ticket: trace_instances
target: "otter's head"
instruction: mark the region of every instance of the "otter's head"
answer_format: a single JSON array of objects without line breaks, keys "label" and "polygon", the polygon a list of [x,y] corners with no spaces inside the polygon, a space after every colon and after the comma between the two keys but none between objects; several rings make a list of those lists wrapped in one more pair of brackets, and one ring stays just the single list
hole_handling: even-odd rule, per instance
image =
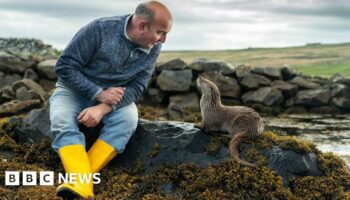
[{"label": "otter's head", "polygon": [[198,85],[202,93],[202,95],[207,96],[211,96],[220,97],[220,93],[218,87],[211,81],[201,76],[197,79],[197,81]]}]

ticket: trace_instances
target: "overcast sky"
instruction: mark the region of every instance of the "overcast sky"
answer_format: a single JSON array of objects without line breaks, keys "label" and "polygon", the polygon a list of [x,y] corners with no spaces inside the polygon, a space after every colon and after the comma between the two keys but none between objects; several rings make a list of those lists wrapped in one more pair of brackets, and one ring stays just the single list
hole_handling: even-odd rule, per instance
[{"label": "overcast sky", "polygon": [[[169,33],[167,43],[163,45],[163,50],[204,50],[237,49],[252,47],[268,47],[297,46],[309,43],[333,43],[350,42],[350,1],[346,0],[163,0],[173,14],[174,21],[173,30]],[[63,49],[78,29],[90,21],[99,17],[119,15],[133,13],[136,6],[143,1],[135,0],[38,0],[0,0],[0,37],[16,37],[37,38],[59,49]]]}]

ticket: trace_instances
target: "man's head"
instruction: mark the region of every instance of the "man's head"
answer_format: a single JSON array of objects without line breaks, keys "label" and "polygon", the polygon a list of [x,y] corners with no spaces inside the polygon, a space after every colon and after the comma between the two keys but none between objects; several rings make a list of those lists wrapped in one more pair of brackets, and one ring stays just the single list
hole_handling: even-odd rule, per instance
[{"label": "man's head", "polygon": [[145,48],[152,48],[155,44],[160,42],[165,43],[167,34],[171,29],[173,20],[170,12],[162,3],[155,1],[148,1],[137,6],[131,22],[130,31],[132,41]]}]

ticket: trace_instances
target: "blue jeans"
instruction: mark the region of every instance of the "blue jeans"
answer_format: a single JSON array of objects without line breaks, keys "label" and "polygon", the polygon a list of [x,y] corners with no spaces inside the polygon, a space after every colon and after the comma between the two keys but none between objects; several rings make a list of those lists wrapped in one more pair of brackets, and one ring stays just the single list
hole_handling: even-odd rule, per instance
[{"label": "blue jeans", "polygon": [[[83,97],[67,87],[60,86],[56,88],[50,99],[50,110],[51,132],[53,138],[52,147],[56,152],[63,146],[74,144],[80,144],[85,146],[85,135],[79,130],[77,117],[82,110],[88,107],[96,105],[96,102],[92,102],[88,99]],[[123,152],[128,141],[136,129],[138,121],[138,112],[135,103],[132,103],[127,106],[120,108],[105,115],[101,120],[104,124],[98,139],[103,140],[114,148],[118,154]]]}]

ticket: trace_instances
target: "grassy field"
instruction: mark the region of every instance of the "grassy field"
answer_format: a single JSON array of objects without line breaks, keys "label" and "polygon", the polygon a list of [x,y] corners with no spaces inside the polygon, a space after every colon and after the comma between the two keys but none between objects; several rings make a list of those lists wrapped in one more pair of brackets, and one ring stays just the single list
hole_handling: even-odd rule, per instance
[{"label": "grassy field", "polygon": [[222,60],[230,63],[234,66],[240,64],[245,64],[254,67],[265,67],[269,66],[276,67],[287,65],[305,74],[323,76],[330,76],[337,73],[350,77],[350,43],[345,43],[341,44],[330,44],[308,45],[297,47],[273,48],[251,48],[239,50],[207,51],[162,51],[158,61],[160,64],[175,58],[180,58],[189,64],[194,60],[198,58],[205,58],[209,59]]}]

